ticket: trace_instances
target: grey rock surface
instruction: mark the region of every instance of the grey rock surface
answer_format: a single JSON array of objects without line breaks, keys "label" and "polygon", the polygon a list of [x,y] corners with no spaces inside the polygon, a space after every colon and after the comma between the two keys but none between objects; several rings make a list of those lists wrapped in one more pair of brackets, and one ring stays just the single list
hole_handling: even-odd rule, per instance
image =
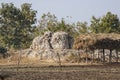
[{"label": "grey rock surface", "polygon": [[68,35],[68,33],[60,31],[61,32],[57,32],[53,33],[49,31],[47,32],[45,32],[43,36],[39,36],[34,39],[31,46],[29,47],[31,48],[25,51],[26,55],[25,53],[26,56],[32,58],[36,58],[34,57],[41,59],[39,60],[45,59],[49,59],[47,60],[52,59],[54,61],[56,61],[58,58],[58,53],[59,55],[61,58],[61,59],[70,53],[69,49],[71,49],[73,44],[73,39],[72,37]]},{"label": "grey rock surface", "polygon": [[73,38],[69,36],[66,32],[59,32],[53,33],[49,31],[45,33],[44,34],[43,36],[39,36],[34,39],[30,48],[31,49],[35,50],[48,49],[71,49],[72,47],[73,42]]}]

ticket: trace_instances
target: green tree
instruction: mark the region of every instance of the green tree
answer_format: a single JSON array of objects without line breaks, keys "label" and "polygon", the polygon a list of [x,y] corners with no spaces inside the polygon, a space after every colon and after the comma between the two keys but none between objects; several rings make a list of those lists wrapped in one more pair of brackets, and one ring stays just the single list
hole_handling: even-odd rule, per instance
[{"label": "green tree", "polygon": [[4,42],[4,45],[10,48],[13,47],[13,48],[17,48],[24,47],[24,48],[28,47],[29,43],[30,43],[32,38],[31,36],[34,29],[33,25],[36,21],[36,11],[31,9],[31,4],[25,3],[20,7],[22,8],[18,8],[13,5],[15,4],[10,3],[6,3],[5,5],[3,2],[0,8],[0,37],[2,41],[3,44]]},{"label": "green tree", "polygon": [[39,22],[39,24],[37,28],[37,32],[36,30],[37,35],[41,35],[46,31],[50,31],[54,32],[59,31],[64,31],[68,33],[73,35],[73,30],[74,32],[73,28],[74,29],[72,24],[66,23],[66,22],[63,17],[59,22],[57,18],[53,13],[52,15],[49,11],[47,14],[43,14]]},{"label": "green tree", "polygon": [[57,18],[53,13],[52,15],[49,11],[47,14],[43,14],[39,21],[39,24],[37,28],[36,29],[36,35],[42,35],[44,32],[50,30],[48,31],[53,31],[54,32],[57,25],[57,21],[58,23]]},{"label": "green tree", "polygon": [[98,18],[98,19],[93,16],[91,21],[91,25],[90,28],[91,32],[96,33],[120,33],[119,19],[117,15],[115,14],[110,13],[112,12],[106,12],[108,13],[101,18]]},{"label": "green tree", "polygon": [[89,33],[88,26],[87,27],[87,22],[77,22],[77,26],[78,34],[80,34]]},{"label": "green tree", "polygon": [[62,31],[66,32],[70,35],[74,37],[75,35],[75,28],[74,24],[67,23],[64,19],[63,17],[61,20],[62,21],[59,21],[55,31]]},{"label": "green tree", "polygon": [[101,28],[101,32],[106,33],[119,33],[120,32],[119,19],[117,15],[115,14],[110,13],[112,12],[107,12],[107,14],[101,18],[100,27],[101,25],[100,30]]},{"label": "green tree", "polygon": [[102,31],[99,29],[100,27],[100,18],[95,18],[97,17],[93,16],[92,17],[90,28],[90,31],[93,33],[98,33]]}]

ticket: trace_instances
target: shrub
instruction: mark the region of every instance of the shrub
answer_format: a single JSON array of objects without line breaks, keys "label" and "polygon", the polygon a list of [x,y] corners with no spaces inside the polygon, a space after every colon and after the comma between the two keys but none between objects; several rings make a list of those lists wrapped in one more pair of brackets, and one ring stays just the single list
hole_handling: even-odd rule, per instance
[{"label": "shrub", "polygon": [[4,47],[0,46],[0,54],[4,59],[6,55],[5,53],[7,52],[7,49]]}]

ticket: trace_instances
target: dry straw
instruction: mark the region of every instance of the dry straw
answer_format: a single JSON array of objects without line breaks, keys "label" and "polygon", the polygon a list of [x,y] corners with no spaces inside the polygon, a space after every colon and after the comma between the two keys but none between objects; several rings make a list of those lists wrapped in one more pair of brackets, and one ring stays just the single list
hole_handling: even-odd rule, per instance
[{"label": "dry straw", "polygon": [[98,34],[82,34],[78,37],[76,38],[74,43],[73,48],[78,49],[83,49],[87,48],[92,49],[120,49],[120,35],[118,34],[112,33],[106,34],[100,33]]}]

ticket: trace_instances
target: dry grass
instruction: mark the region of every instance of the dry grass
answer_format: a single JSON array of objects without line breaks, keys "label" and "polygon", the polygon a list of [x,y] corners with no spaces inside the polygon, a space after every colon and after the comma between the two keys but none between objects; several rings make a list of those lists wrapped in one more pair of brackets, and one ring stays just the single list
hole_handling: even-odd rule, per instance
[{"label": "dry grass", "polygon": [[[62,63],[62,64],[61,68],[58,63],[54,63],[50,61],[44,60],[40,60],[35,58],[31,58],[21,57],[20,65],[18,68],[17,64],[19,55],[17,54],[16,54],[11,57],[9,57],[5,59],[1,59],[0,62],[0,77],[2,76],[6,76],[5,79],[6,80],[119,80],[120,78],[120,63],[114,64],[102,64],[92,63],[94,64],[88,63]],[[86,57],[86,56],[83,52],[83,55],[80,57]],[[20,68],[19,69],[19,70],[16,69]]]},{"label": "dry grass", "polygon": [[[0,76],[6,76],[5,79],[6,80],[119,80],[120,70],[120,66],[119,62],[118,64],[100,64],[82,63],[62,63],[62,64],[61,68],[58,64],[59,63],[52,63],[48,61],[41,60],[41,61],[37,59],[32,58],[32,59],[24,57],[21,57],[21,61],[20,64],[19,69],[17,72],[18,66],[16,65],[17,63],[18,55],[15,55],[11,57],[11,61],[7,61],[10,59],[1,59],[0,62],[1,62],[0,67]],[[84,54],[83,57],[85,56]]]},{"label": "dry grass", "polygon": [[87,48],[100,49],[104,49],[102,48],[107,49],[119,49],[120,47],[119,43],[120,45],[120,34],[116,34],[112,33],[110,34],[111,33],[107,34],[99,33],[101,34],[82,34],[78,37],[76,38],[73,46],[75,49],[83,49]]}]

